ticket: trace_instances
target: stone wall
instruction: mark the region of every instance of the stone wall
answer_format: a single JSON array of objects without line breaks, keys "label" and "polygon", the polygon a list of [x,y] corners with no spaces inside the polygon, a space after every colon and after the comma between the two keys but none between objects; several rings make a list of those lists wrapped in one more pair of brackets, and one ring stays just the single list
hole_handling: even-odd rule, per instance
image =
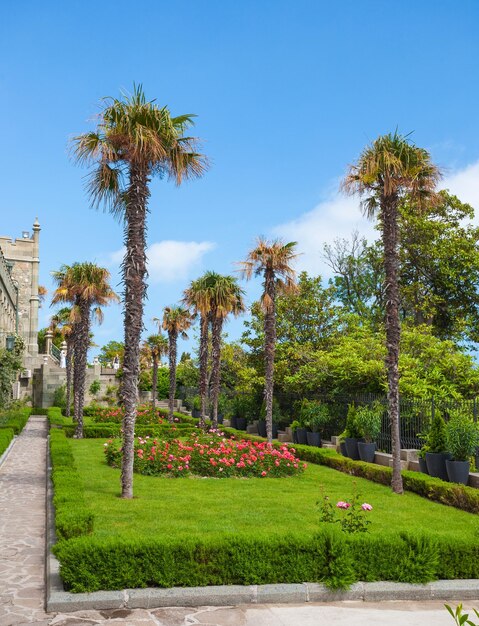
[{"label": "stone wall", "polygon": [[0,247],[7,262],[11,267],[11,278],[18,287],[18,332],[25,338],[28,356],[35,358],[38,354],[38,345],[37,341],[39,296],[38,291],[39,263],[39,239],[40,227],[38,220],[34,221],[32,234],[25,232],[23,237],[18,239],[12,239],[8,237],[0,237]]}]

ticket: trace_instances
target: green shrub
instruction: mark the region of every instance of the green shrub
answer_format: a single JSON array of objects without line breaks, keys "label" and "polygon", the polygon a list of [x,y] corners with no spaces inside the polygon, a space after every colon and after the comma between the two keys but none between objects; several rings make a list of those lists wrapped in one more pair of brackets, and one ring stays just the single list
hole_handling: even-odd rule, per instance
[{"label": "green shrub", "polygon": [[478,425],[465,415],[458,415],[451,418],[445,428],[447,449],[453,456],[454,460],[459,461],[468,461],[470,457],[474,455],[479,444],[479,432]]},{"label": "green shrub", "polygon": [[0,428],[0,455],[3,454],[10,444],[14,437],[14,430],[11,428]]},{"label": "green shrub", "polygon": [[348,407],[345,429],[341,435],[341,438],[356,438],[358,439],[362,437],[362,433],[357,422],[357,410],[355,404],[350,404]]},{"label": "green shrub", "polygon": [[55,525],[57,537],[61,540],[69,539],[93,532],[94,515],[87,507],[84,500],[84,487],[75,465],[70,443],[67,439],[63,430],[56,429],[50,431],[50,451],[52,466],[52,480],[54,487]]},{"label": "green shrub", "polygon": [[383,408],[380,403],[374,403],[371,405],[366,405],[358,407],[356,411],[356,423],[359,430],[367,443],[375,442],[381,433],[381,428]]},{"label": "green shrub", "polygon": [[299,415],[299,421],[303,427],[309,428],[314,432],[321,432],[328,423],[330,419],[330,416],[328,406],[316,400],[309,400],[304,398],[301,403]]},{"label": "green shrub", "polygon": [[7,410],[0,413],[0,428],[10,428],[14,430],[15,435],[19,435],[23,429],[31,414],[31,409],[28,407],[18,407]]},{"label": "green shrub", "polygon": [[[58,543],[53,549],[61,565],[60,573],[67,589],[76,592],[89,592],[105,589],[188,586],[227,585],[237,584],[244,585],[284,583],[322,582],[331,588],[342,589],[359,580],[372,581],[384,580],[423,583],[439,578],[477,578],[479,574],[478,546],[459,542],[451,548],[448,541],[410,533],[372,535],[366,534],[346,536],[338,530],[329,528],[313,535],[304,533],[286,536],[257,534],[246,538],[228,535],[213,539],[193,537],[179,540],[163,536],[122,538],[91,536],[83,536]],[[461,556],[449,562],[448,556],[458,548]]]},{"label": "green shrub", "polygon": [[429,433],[427,437],[427,444],[429,447],[429,452],[434,453],[441,453],[447,451],[447,447],[445,423],[440,411],[436,409]]}]

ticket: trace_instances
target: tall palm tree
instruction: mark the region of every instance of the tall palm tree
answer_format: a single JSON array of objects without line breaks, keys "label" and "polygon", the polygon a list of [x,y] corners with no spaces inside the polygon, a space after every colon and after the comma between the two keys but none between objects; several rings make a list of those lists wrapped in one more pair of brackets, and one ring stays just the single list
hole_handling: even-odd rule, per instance
[{"label": "tall palm tree", "polygon": [[214,272],[207,272],[204,277],[209,293],[211,316],[211,345],[212,359],[211,386],[212,424],[213,428],[217,428],[218,418],[218,402],[220,386],[221,362],[221,339],[223,324],[229,314],[232,313],[236,316],[245,311],[245,306],[243,298],[244,292],[237,283],[237,279],[231,276],[226,276],[220,275]]},{"label": "tall palm tree", "polygon": [[136,402],[138,385],[140,336],[143,324],[143,305],[146,288],[145,282],[146,266],[146,218],[150,193],[149,184],[153,176],[173,178],[178,186],[186,179],[201,176],[206,168],[206,158],[198,152],[198,140],[185,134],[186,130],[193,125],[193,116],[188,114],[173,117],[167,107],[160,107],[153,101],[147,101],[141,86],[137,86],[132,95],[124,95],[122,100],[111,98],[105,99],[96,131],[83,134],[74,139],[74,152],[78,161],[94,164],[89,186],[93,206],[104,203],[113,214],[124,218],[126,251],[123,263],[125,347],[122,398],[125,410],[123,425],[123,450],[121,480],[123,498],[133,498],[134,429],[136,417]]},{"label": "tall palm tree", "polygon": [[169,409],[168,420],[173,423],[174,403],[176,388],[177,345],[178,337],[188,339],[187,331],[190,327],[193,321],[193,317],[190,311],[180,306],[174,306],[170,307],[165,307],[162,322],[162,327],[168,334],[169,375]]},{"label": "tall palm tree", "polygon": [[205,427],[206,412],[208,389],[208,367],[209,345],[209,328],[211,317],[211,306],[210,293],[206,275],[192,281],[189,287],[184,291],[183,304],[188,308],[192,310],[194,315],[199,315],[200,319],[199,367],[199,392],[201,400],[200,419],[199,423],[201,427]]},{"label": "tall palm tree", "polygon": [[71,307],[63,307],[52,316],[50,325],[52,329],[59,329],[67,347],[66,352],[66,411],[65,409],[66,416],[70,416],[71,412],[72,371],[73,367],[74,326],[72,319],[73,311]]},{"label": "tall palm tree", "polygon": [[343,189],[350,194],[357,194],[363,198],[362,207],[366,215],[370,218],[377,216],[382,238],[384,253],[386,316],[386,328],[389,418],[391,426],[393,465],[392,488],[395,493],[403,493],[400,456],[399,391],[399,355],[400,335],[398,266],[399,262],[398,250],[399,238],[398,220],[401,203],[406,195],[415,203],[419,211],[428,203],[436,201],[435,189],[440,177],[439,169],[433,164],[427,151],[412,144],[407,136],[403,136],[397,132],[381,136],[363,150],[357,162],[351,166],[342,184]]},{"label": "tall palm tree", "polygon": [[118,301],[118,297],[113,291],[109,283],[110,274],[107,270],[89,262],[85,262],[61,267],[59,271],[53,273],[53,277],[57,284],[52,303],[63,302],[74,302],[72,316],[75,327],[74,340],[74,352],[75,356],[73,372],[74,402],[74,416],[76,423],[75,438],[83,438],[83,410],[85,389],[87,358],[87,353],[90,341],[90,321],[93,313],[101,322],[102,314],[100,307],[107,305],[114,301]]},{"label": "tall palm tree", "polygon": [[264,396],[266,407],[266,425],[268,442],[272,443],[272,421],[275,347],[276,341],[276,297],[278,292],[293,293],[297,291],[296,274],[291,265],[298,256],[295,252],[296,242],[286,243],[279,239],[270,242],[260,237],[257,241],[256,247],[248,253],[247,259],[239,264],[243,277],[248,280],[255,276],[263,276],[263,293],[261,299],[261,306],[264,313],[265,352],[264,356],[265,362],[265,383]]},{"label": "tall palm tree", "polygon": [[156,408],[156,404],[158,381],[158,369],[161,357],[167,354],[168,350],[168,341],[162,334],[155,334],[149,336],[145,341],[143,345],[142,351],[148,362],[148,364],[152,362],[152,399],[151,403],[154,410]]}]

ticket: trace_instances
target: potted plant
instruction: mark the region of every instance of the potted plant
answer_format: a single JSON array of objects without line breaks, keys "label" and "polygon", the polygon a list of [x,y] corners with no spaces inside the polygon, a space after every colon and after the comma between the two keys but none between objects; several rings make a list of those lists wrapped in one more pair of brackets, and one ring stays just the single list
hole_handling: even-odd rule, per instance
[{"label": "potted plant", "polygon": [[319,447],[321,446],[321,433],[325,425],[329,422],[330,418],[328,406],[312,399],[311,401],[307,401],[304,408],[305,412],[305,423],[309,429],[307,433],[307,443],[312,446]]},{"label": "potted plant", "polygon": [[370,406],[362,406],[357,409],[356,416],[356,423],[363,436],[364,441],[358,441],[358,450],[360,459],[365,462],[374,463],[376,447],[376,440],[381,432],[382,415],[383,409],[380,403],[374,403]]},{"label": "potted plant", "polygon": [[458,415],[451,418],[446,427],[446,434],[447,448],[452,453],[453,460],[446,460],[446,468],[449,480],[456,483],[460,483],[467,485],[469,479],[470,461],[470,457],[474,455],[479,444],[479,432],[477,424],[464,415]]},{"label": "potted plant", "polygon": [[346,421],[346,426],[345,430],[342,434],[344,438],[346,451],[346,455],[353,460],[360,460],[359,456],[358,443],[362,436],[362,435],[357,422],[357,410],[354,404],[350,404],[348,407],[348,411]]},{"label": "potted plant", "polygon": [[201,400],[200,396],[194,396],[192,403],[192,417],[197,418],[199,418],[201,414]]},{"label": "potted plant", "polygon": [[234,408],[232,420],[232,427],[241,430],[246,431],[248,421],[251,417],[252,411],[252,403],[250,399],[245,394],[240,394],[235,397],[234,404]]},{"label": "potted plant", "polygon": [[296,404],[297,417],[297,421],[299,425],[296,429],[296,437],[297,443],[303,445],[307,445],[307,404],[308,400],[304,399],[298,404]]},{"label": "potted plant", "polygon": [[300,422],[298,420],[294,420],[290,425],[291,430],[293,435],[293,443],[298,443],[297,436],[297,431],[301,426]]},{"label": "potted plant", "polygon": [[420,472],[427,474],[428,474],[426,459],[426,453],[429,452],[429,446],[425,443],[418,452],[418,457]]},{"label": "potted plant", "polygon": [[451,459],[451,454],[447,452],[446,430],[444,420],[440,412],[436,409],[428,436],[427,443],[430,449],[426,453],[426,459],[427,469],[430,476],[439,478],[445,481],[448,480],[446,465],[446,460]]}]

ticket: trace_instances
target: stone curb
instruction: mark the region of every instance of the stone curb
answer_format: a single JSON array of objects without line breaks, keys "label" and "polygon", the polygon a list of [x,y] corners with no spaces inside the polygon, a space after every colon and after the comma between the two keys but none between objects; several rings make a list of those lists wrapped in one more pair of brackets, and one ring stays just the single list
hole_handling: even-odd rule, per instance
[{"label": "stone curb", "polygon": [[6,460],[17,438],[16,434],[14,436],[10,443],[3,453],[0,457],[0,468]]},{"label": "stone curb", "polygon": [[226,606],[252,604],[299,604],[308,602],[327,603],[346,601],[361,601],[368,602],[389,601],[476,600],[479,596],[479,579],[441,580],[425,584],[398,583],[385,581],[353,584],[348,590],[331,590],[321,584],[315,583],[289,584],[275,584],[244,586],[238,585],[182,588],[161,588],[127,589],[119,591],[100,591],[89,593],[75,593],[65,592],[59,573],[59,563],[52,553],[51,549],[55,542],[53,495],[49,443],[49,436],[47,442],[46,549],[46,611],[65,613],[84,610],[121,609],[146,609],[170,607]]}]

